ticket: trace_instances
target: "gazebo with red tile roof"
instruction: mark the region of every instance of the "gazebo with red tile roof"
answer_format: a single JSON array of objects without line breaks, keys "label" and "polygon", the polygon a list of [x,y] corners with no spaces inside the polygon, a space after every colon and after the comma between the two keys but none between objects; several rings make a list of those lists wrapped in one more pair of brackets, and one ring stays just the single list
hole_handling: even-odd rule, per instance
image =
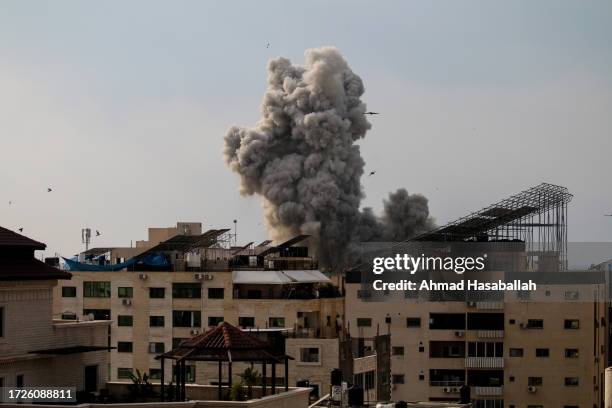
[{"label": "gazebo with red tile roof", "polygon": [[262,362],[262,394],[266,396],[266,364],[272,364],[272,394],[276,393],[276,363],[284,363],[285,373],[285,390],[288,391],[288,360],[293,358],[286,355],[279,355],[274,353],[269,344],[250,334],[224,321],[217,327],[207,332],[181,342],[178,347],[155,358],[161,360],[161,375],[162,401],[164,397],[164,361],[168,359],[175,360],[176,364],[177,391],[176,400],[185,400],[185,361],[217,361],[219,369],[218,390],[218,398],[222,400],[222,362],[228,362],[228,388],[232,387],[232,362]]}]

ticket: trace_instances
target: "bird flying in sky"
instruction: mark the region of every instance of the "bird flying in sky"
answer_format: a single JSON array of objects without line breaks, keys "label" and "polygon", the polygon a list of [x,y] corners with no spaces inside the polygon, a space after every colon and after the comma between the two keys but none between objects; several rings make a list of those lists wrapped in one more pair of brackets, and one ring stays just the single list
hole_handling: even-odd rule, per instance
[{"label": "bird flying in sky", "polygon": [[18,228],[19,232],[23,232],[23,227],[19,227],[21,228]]},{"label": "bird flying in sky", "polygon": [[377,174],[376,173],[376,171],[374,170],[370,172],[369,175],[370,176]]},{"label": "bird flying in sky", "polygon": [[96,236],[100,236],[101,234],[97,229],[96,232]]},{"label": "bird flying in sky", "polygon": [[368,111],[368,112],[363,113],[366,115],[377,115],[381,113],[377,112]]},{"label": "bird flying in sky", "polygon": [[52,192],[52,188],[48,187],[47,190],[47,192]]}]

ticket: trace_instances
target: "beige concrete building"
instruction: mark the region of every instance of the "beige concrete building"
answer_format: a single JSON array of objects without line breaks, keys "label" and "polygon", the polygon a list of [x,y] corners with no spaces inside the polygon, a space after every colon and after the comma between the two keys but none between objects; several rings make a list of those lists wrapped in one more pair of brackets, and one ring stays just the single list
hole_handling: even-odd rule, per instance
[{"label": "beige concrete building", "polygon": [[[111,319],[111,345],[115,347],[110,356],[110,380],[129,381],[129,374],[137,369],[150,375],[154,381],[161,377],[160,364],[156,356],[171,349],[181,341],[214,327],[223,321],[254,332],[273,341],[295,359],[290,362],[290,386],[307,378],[315,388],[328,389],[330,370],[338,367],[343,315],[343,300],[338,291],[316,268],[316,261],[309,256],[307,248],[296,245],[306,236],[272,247],[269,241],[257,246],[230,247],[227,230],[211,230],[202,234],[197,223],[179,223],[176,231],[182,232],[160,243],[156,241],[172,234],[149,228],[149,241],[155,245],[143,245],[134,264],[114,271],[114,266],[122,261],[113,248],[104,248],[102,252],[91,249],[89,253],[101,253],[86,263],[71,263],[73,280],[62,282],[55,290],[54,317],[81,321],[91,319]],[[217,364],[213,363],[199,363],[189,368],[188,381],[203,384],[215,384],[218,380]],[[233,371],[234,377],[245,369],[237,363]],[[172,379],[172,367],[166,367],[165,378]],[[180,225],[190,225],[184,230]]]},{"label": "beige concrete building", "polygon": [[[608,291],[604,274],[597,271],[568,272],[565,268],[567,205],[572,196],[562,187],[544,184],[520,193],[404,243],[362,244],[362,264],[347,274],[345,289],[346,320],[352,336],[367,337],[379,332],[391,334],[391,375],[392,400],[452,401],[460,398],[460,386],[468,385],[476,407],[495,408],[602,407],[604,396],[604,370],[606,366],[609,319],[607,308]],[[378,276],[372,273],[373,258],[392,256],[399,253],[417,256],[467,257],[484,256],[486,260],[484,271],[462,275],[434,268],[413,275],[395,270]],[[418,284],[422,281],[451,282],[476,278],[490,282],[500,279],[505,282],[533,280],[538,286],[536,291],[421,290],[375,291],[372,284],[377,278],[399,281],[401,276]]]},{"label": "beige concrete building", "polygon": [[34,258],[34,251],[44,249],[45,245],[0,227],[0,387],[57,386],[74,387],[79,391],[96,392],[106,384],[108,371],[108,321],[64,321],[52,319],[53,290],[57,285],[58,280],[70,282],[70,274],[49,266]]}]

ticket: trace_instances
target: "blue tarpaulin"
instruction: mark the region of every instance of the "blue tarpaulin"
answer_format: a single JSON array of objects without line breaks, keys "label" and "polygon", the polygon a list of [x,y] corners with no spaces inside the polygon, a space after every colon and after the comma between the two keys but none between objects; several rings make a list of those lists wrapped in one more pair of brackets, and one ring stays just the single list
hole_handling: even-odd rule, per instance
[{"label": "blue tarpaulin", "polygon": [[169,265],[165,257],[160,255],[148,255],[141,258],[133,257],[122,263],[110,265],[103,265],[84,263],[79,262],[71,259],[63,258],[69,271],[97,271],[102,272],[111,271],[118,271],[136,264],[142,264],[155,267],[163,267]]}]

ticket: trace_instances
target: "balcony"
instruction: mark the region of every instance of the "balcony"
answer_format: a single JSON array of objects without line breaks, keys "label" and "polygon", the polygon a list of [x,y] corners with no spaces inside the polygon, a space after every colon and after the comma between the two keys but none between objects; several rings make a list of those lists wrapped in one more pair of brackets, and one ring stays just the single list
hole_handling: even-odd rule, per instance
[{"label": "balcony", "polygon": [[503,357],[466,357],[465,364],[466,368],[504,368],[504,361]]},{"label": "balcony", "polygon": [[477,336],[478,338],[487,339],[499,339],[504,337],[504,330],[478,330],[477,332]]},{"label": "balcony", "polygon": [[483,397],[502,396],[503,392],[503,387],[499,386],[473,386],[472,389],[475,395],[478,396]]}]

